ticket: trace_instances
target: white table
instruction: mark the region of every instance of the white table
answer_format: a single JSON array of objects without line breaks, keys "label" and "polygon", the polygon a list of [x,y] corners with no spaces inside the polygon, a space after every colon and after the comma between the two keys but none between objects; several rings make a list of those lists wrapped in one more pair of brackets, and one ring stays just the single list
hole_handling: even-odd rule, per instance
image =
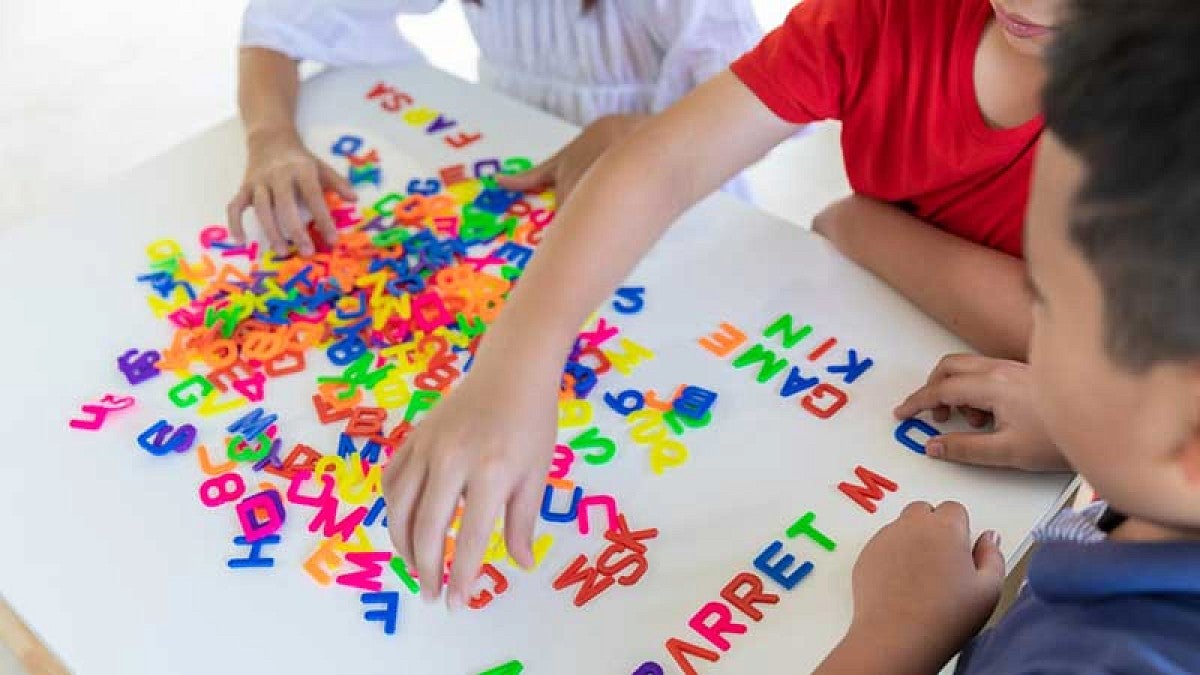
[{"label": "white table", "polygon": [[[403,595],[397,634],[386,636],[378,623],[365,621],[356,590],[316,586],[299,567],[317,543],[304,528],[308,514],[289,518],[271,570],[229,570],[224,561],[238,554],[232,510],[208,510],[195,496],[203,476],[192,453],[155,458],[137,447],[135,436],[160,417],[195,423],[210,449],[221,445],[222,427],[242,412],[202,419],[167,403],[168,375],[131,389],[113,363],[127,347],[162,348],[171,331],[146,308],[146,288],[133,280],[145,270],[145,245],[172,236],[194,253],[199,229],[223,221],[223,207],[242,175],[244,156],[238,125],[231,121],[212,129],[124,176],[94,195],[65,195],[58,215],[8,229],[0,247],[6,383],[0,426],[9,448],[0,455],[0,526],[7,541],[0,559],[0,591],[77,673],[333,672],[474,673],[519,658],[530,673],[630,673],[649,660],[677,672],[663,644],[673,636],[715,651],[687,622],[774,541],[815,568],[793,591],[766,584],[782,600],[761,607],[766,618],[738,634],[716,664],[693,660],[702,673],[801,672],[814,666],[842,633],[850,618],[850,570],[862,544],[910,500],[960,499],[972,512],[974,529],[998,529],[1011,559],[1023,551],[1028,532],[1060,504],[1072,479],[966,468],[931,461],[894,441],[891,406],[922,381],[937,357],[964,346],[816,237],[720,194],[689,212],[630,278],[647,289],[647,310],[628,316],[605,312],[629,336],[658,354],[627,378],[608,374],[593,399],[601,429],[620,444],[618,459],[600,468],[577,462],[570,477],[591,492],[613,494],[634,528],[658,527],[647,554],[651,569],[636,586],[610,589],[581,609],[572,605],[573,590],[554,592],[550,582],[579,552],[594,557],[605,546],[597,531],[581,537],[573,524],[540,524],[556,541],[537,573],[505,571],[512,587],[484,611],[454,614]],[[411,175],[430,176],[446,164],[486,157],[545,157],[573,135],[572,126],[431,69],[327,72],[304,85],[299,120],[311,145],[327,158],[330,139],[351,131],[381,150],[385,180],[403,186]],[[783,376],[760,385],[752,368],[736,369],[696,343],[724,320],[805,368],[809,352],[831,335],[840,342],[815,364],[824,368],[851,346],[876,364],[846,389],[850,403],[829,420],[818,419],[778,393]],[[658,476],[648,470],[645,451],[628,437],[625,421],[599,403],[603,391],[652,388],[666,395],[683,381],[720,392],[711,426],[685,434],[689,462]],[[275,384],[265,405],[280,414],[283,435],[333,453],[339,429],[317,425],[310,403],[314,374],[336,372],[318,355],[307,373]],[[365,92],[381,79],[459,122],[459,130],[484,132],[484,139],[458,151],[365,100]],[[80,405],[110,391],[134,393],[139,405],[94,434],[67,428]],[[870,515],[837,489],[861,464],[899,483]],[[812,334],[790,351],[760,335],[783,312],[813,326]],[[783,531],[809,510],[838,547],[833,553]],[[382,527],[370,528],[377,549],[388,546]]]}]

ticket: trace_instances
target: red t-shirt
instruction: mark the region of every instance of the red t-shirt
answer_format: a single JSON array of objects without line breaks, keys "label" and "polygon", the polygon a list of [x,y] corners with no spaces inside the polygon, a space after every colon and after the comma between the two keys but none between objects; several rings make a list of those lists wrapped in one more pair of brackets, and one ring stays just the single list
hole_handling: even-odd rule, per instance
[{"label": "red t-shirt", "polygon": [[1022,231],[1035,147],[1044,125],[1041,115],[1014,129],[991,129],[978,106],[974,81],[974,60],[985,28],[994,13],[988,0],[805,0],[791,12],[784,24],[731,66],[734,73],[779,117],[794,124],[834,118],[843,122],[842,147],[849,180],[855,192],[897,205],[957,236],[1021,257]]}]

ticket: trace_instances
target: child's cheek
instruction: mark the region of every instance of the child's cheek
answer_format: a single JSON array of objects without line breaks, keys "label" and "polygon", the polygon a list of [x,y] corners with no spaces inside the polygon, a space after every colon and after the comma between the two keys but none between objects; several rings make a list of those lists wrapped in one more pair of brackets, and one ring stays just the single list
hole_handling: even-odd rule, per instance
[{"label": "child's cheek", "polygon": [[[1033,397],[1035,405],[1052,437],[1061,446],[1070,442],[1063,434],[1070,434],[1069,421],[1072,417],[1071,403],[1078,398],[1074,391],[1081,380],[1078,372],[1072,375],[1072,365],[1064,354],[1070,354],[1070,350],[1064,352],[1064,337],[1056,332],[1054,323],[1039,305],[1034,306],[1034,327],[1031,337],[1029,358],[1033,381]],[[1060,432],[1059,427],[1067,427]]]}]

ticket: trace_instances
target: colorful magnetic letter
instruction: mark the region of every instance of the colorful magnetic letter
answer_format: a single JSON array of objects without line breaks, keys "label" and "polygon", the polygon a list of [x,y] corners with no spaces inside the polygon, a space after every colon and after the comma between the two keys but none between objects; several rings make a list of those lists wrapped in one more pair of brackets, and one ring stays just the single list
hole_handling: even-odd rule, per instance
[{"label": "colorful magnetic letter", "polygon": [[632,314],[640,312],[643,308],[645,303],[644,297],[645,293],[645,287],[623,287],[618,289],[616,294],[617,298],[613,303],[613,307],[618,313],[625,314]]},{"label": "colorful magnetic letter", "polygon": [[[238,518],[244,533],[244,539],[246,543],[253,544],[277,532],[285,523],[286,513],[282,500],[278,490],[266,490],[246,498],[237,504],[236,509]],[[260,510],[266,515],[260,516]]]},{"label": "colorful magnetic letter", "polygon": [[555,490],[553,485],[547,485],[545,489],[541,509],[541,517],[548,522],[559,522],[564,523],[573,521],[577,518],[579,504],[583,497],[583,489],[577,486],[573,489],[570,506],[566,512],[555,512],[551,510]]},{"label": "colorful magnetic letter", "polygon": [[478,675],[520,675],[524,670],[524,666],[522,662],[518,660],[514,660],[501,665],[479,673]]},{"label": "colorful magnetic letter", "polygon": [[[166,419],[161,419],[138,436],[137,441],[140,447],[154,455],[163,456],[173,451],[178,452],[184,452],[188,450],[196,439],[197,429],[192,424],[184,424],[176,429],[167,423]],[[169,437],[167,437],[174,429],[174,433]]]},{"label": "colorful magnetic letter", "polygon": [[361,594],[360,599],[364,605],[379,603],[384,605],[384,609],[369,610],[364,613],[364,619],[368,621],[383,621],[385,634],[391,635],[395,633],[399,610],[399,594],[395,590],[385,592],[369,592]]},{"label": "colorful magnetic letter", "polygon": [[[941,434],[939,430],[922,420],[915,418],[910,418],[901,422],[897,427],[894,433],[894,439],[914,452],[922,455],[926,453],[925,447],[928,440]],[[918,441],[911,435],[914,430],[919,431],[928,437],[924,443]]]},{"label": "colorful magnetic letter", "polygon": [[262,549],[265,545],[275,545],[281,542],[280,535],[268,535],[254,542],[248,542],[244,536],[238,536],[233,539],[234,544],[240,546],[250,546],[250,553],[244,558],[235,558],[227,560],[227,566],[232,569],[274,567],[274,558],[265,557],[261,555]]},{"label": "colorful magnetic letter", "polygon": [[135,349],[129,349],[119,357],[117,361],[118,367],[131,385],[135,385],[158,376],[160,372],[156,366],[161,357],[158,351],[148,351],[140,353]]}]

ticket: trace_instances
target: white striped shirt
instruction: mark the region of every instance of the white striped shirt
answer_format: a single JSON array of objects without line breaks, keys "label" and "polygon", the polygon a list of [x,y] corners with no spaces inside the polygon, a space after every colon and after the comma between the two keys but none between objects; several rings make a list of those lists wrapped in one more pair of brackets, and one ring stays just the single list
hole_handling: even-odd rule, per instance
[{"label": "white striped shirt", "polygon": [[[748,0],[599,0],[591,12],[583,13],[580,0],[483,0],[482,6],[466,2],[463,8],[480,50],[479,69],[481,83],[581,126],[607,114],[658,112],[728,66],[731,61],[755,45],[763,34]],[[311,60],[334,66],[391,64],[421,62],[422,56],[400,33],[396,20],[402,13],[427,13],[441,4],[439,0],[251,0],[244,16],[241,45],[271,48],[299,60]]]}]

